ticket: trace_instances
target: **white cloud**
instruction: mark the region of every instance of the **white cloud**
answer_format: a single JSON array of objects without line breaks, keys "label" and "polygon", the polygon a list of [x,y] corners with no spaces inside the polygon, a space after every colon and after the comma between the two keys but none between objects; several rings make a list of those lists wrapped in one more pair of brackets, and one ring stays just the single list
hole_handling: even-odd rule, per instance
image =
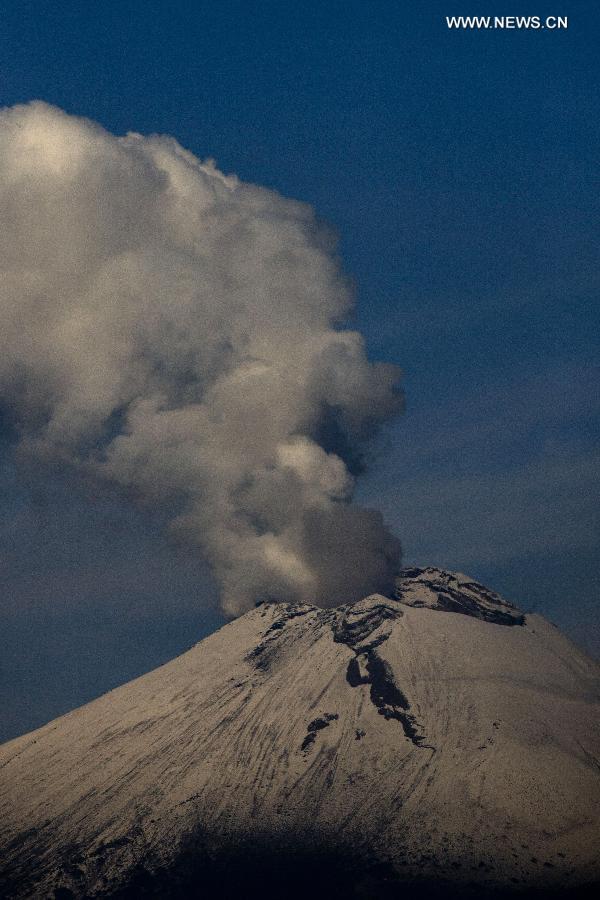
[{"label": "white cloud", "polygon": [[[39,102],[0,112],[0,206],[4,227],[0,236],[0,397],[10,404],[20,429],[22,450],[67,463],[94,478],[119,485],[144,502],[174,509],[172,527],[198,546],[215,571],[227,612],[240,612],[262,595],[335,603],[386,586],[397,563],[398,545],[377,514],[349,506],[353,486],[343,458],[348,446],[355,448],[373,426],[398,410],[397,369],[368,363],[360,334],[339,330],[338,324],[351,307],[351,294],[333,256],[330,235],[318,228],[311,208],[220,173],[212,162],[202,163],[168,137],[112,136],[97,125]],[[318,437],[326,433],[344,436],[337,446]]]}]

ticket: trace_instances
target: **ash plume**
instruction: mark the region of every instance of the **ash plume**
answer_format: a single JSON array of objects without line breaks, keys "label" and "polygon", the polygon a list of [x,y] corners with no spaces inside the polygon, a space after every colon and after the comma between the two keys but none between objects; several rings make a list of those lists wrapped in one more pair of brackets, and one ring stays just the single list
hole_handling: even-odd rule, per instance
[{"label": "ash plume", "polygon": [[401,409],[397,368],[368,362],[361,334],[340,327],[351,308],[352,293],[337,264],[331,234],[317,223],[310,207],[218,171],[212,161],[201,162],[168,136],[113,136],[94,123],[39,102],[0,111],[0,204],[3,226],[0,236],[0,399],[12,410],[22,452],[70,467],[101,484],[115,485],[140,502],[168,512],[172,531],[196,546],[214,571],[226,613],[244,612],[256,599],[302,600],[329,606],[387,587],[399,565],[399,544],[377,512],[351,505],[357,460],[377,425]]}]

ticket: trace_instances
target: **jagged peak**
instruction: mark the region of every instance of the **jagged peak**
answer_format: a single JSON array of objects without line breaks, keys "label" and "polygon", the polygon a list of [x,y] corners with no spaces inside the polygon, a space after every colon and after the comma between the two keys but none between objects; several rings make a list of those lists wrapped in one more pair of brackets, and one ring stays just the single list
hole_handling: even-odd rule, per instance
[{"label": "jagged peak", "polygon": [[340,608],[333,628],[334,640],[340,643],[345,643],[357,652],[364,652],[377,646],[385,641],[390,633],[393,620],[397,619],[403,615],[400,602],[396,599],[379,594],[373,594],[349,606]]},{"label": "jagged peak", "polygon": [[423,607],[448,612],[454,612],[481,619],[494,624],[507,625],[523,625],[525,620],[523,613],[495,592],[487,588],[472,578],[459,572],[451,572],[430,566],[425,568],[415,567],[408,567],[401,570],[397,579],[395,597],[402,604],[412,607]]},{"label": "jagged peak", "polygon": [[454,572],[431,566],[424,567],[410,566],[400,570],[394,591],[388,595],[375,593],[353,602],[325,610],[320,607],[304,603],[265,601],[259,601],[255,606],[274,608],[278,617],[282,622],[310,612],[326,612],[327,621],[336,621],[335,630],[343,630],[355,644],[359,634],[367,634],[379,628],[384,621],[402,616],[402,606],[431,609],[462,614],[496,624],[512,626],[524,624],[525,618],[522,611],[493,591],[471,577],[460,572]]}]

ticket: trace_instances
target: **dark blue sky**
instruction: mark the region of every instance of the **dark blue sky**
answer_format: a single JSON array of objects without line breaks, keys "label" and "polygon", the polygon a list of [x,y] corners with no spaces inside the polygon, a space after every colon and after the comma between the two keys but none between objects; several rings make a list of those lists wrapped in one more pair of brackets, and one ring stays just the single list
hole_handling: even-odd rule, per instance
[{"label": "dark blue sky", "polygon": [[[354,2],[127,2],[97,4],[13,1],[4,11],[0,39],[0,105],[38,98],[97,120],[111,131],[167,132],[200,157],[213,156],[220,168],[310,203],[340,233],[340,255],[357,288],[357,323],[366,335],[371,356],[399,363],[404,370],[408,412],[381,437],[377,464],[360,489],[361,499],[382,509],[404,541],[406,560],[466,570],[525,607],[544,613],[594,653],[598,653],[598,301],[598,58],[600,11],[596,2],[562,0],[558,3]],[[0,458],[0,582],[0,705],[6,710],[0,738],[22,732],[181,652],[222,620],[195,600],[212,592],[197,562],[166,544],[159,526],[111,499],[74,495],[72,484],[47,473],[17,474],[7,433]],[[567,14],[570,27],[561,31],[449,31],[444,16],[458,14]]]}]

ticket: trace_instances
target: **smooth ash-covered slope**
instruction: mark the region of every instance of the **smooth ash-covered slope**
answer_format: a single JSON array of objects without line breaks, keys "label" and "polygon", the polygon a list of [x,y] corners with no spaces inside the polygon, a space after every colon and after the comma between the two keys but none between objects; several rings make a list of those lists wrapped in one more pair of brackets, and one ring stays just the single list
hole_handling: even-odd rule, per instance
[{"label": "smooth ash-covered slope", "polygon": [[371,596],[353,605],[332,609],[267,603],[239,618],[170,663],[0,748],[0,852],[4,897],[26,897],[321,897],[486,896],[497,889],[583,891],[599,879],[598,837],[600,729],[598,667],[539,615],[524,615],[490,591],[462,576],[430,568],[403,570],[395,597]]}]

